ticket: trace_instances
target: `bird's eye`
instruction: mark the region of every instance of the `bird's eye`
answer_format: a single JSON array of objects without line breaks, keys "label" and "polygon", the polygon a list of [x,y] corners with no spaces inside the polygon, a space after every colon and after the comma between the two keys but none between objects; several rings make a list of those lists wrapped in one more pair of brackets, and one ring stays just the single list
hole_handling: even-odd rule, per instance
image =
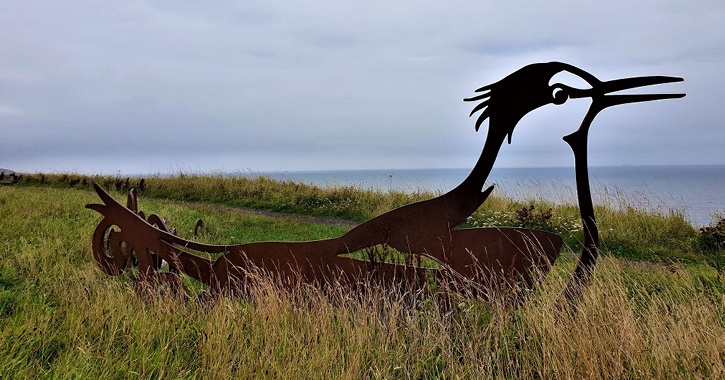
[{"label": "bird's eye", "polygon": [[553,87],[552,92],[552,102],[557,105],[559,105],[563,104],[567,101],[569,97],[567,93],[563,88],[559,87]]}]

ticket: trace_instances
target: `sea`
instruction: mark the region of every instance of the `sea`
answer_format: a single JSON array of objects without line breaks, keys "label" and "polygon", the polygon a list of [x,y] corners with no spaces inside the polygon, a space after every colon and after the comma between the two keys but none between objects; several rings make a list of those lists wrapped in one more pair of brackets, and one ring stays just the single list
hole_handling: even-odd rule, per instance
[{"label": "sea", "polygon": [[[672,211],[682,213],[696,227],[708,225],[725,216],[725,165],[700,165],[696,166],[626,166],[590,167],[590,179],[594,203],[604,203],[618,207],[633,207],[666,214]],[[442,193],[455,187],[467,176],[469,169],[392,169],[388,170],[350,170],[247,173],[242,175],[252,176],[263,174],[280,180],[292,180],[324,187],[349,186],[385,191],[391,190],[408,192],[427,191]],[[496,185],[494,193],[522,201],[539,200],[576,204],[574,167],[554,167],[550,168],[494,168],[486,184]]]}]

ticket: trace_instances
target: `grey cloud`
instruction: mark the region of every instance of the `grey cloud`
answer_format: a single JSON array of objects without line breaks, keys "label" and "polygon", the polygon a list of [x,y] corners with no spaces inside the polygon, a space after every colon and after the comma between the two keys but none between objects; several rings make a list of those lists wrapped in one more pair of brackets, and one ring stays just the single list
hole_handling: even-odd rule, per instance
[{"label": "grey cloud", "polygon": [[[61,4],[14,2],[0,12],[0,45],[5,57],[0,63],[0,136],[14,141],[12,148],[0,150],[0,166],[23,170],[71,170],[144,172],[167,168],[280,170],[415,167],[469,167],[478,156],[485,134],[473,132],[473,120],[466,118],[471,106],[460,101],[478,86],[496,81],[527,63],[556,60],[572,63],[604,79],[641,75],[680,75],[687,81],[674,87],[689,94],[682,100],[615,109],[596,119],[592,155],[600,165],[634,164],[725,163],[719,147],[725,140],[720,101],[725,95],[724,5],[719,2],[640,1],[598,4],[564,2],[412,2],[309,2],[304,4],[276,1],[215,2],[211,4],[182,1],[132,1],[100,5],[94,2],[74,1]],[[514,133],[514,144],[503,149],[499,164],[511,166],[557,166],[569,161],[570,152],[558,145],[562,134],[576,127],[582,109],[568,105],[533,112]]]},{"label": "grey cloud", "polygon": [[534,39],[536,40],[509,42],[505,43],[489,40],[476,43],[465,44],[461,46],[462,50],[475,54],[495,56],[505,56],[516,55],[527,52],[546,51],[553,49],[577,46],[572,42],[559,41],[542,39]]}]

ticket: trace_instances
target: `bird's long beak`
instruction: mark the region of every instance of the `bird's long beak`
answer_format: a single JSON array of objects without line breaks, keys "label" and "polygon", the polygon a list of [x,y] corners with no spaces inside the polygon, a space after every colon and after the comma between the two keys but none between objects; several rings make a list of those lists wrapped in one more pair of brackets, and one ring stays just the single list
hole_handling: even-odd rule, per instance
[{"label": "bird's long beak", "polygon": [[658,100],[680,98],[684,97],[685,93],[671,94],[634,94],[606,95],[614,92],[647,86],[667,83],[680,82],[684,80],[678,77],[658,76],[646,76],[620,79],[597,83],[591,89],[583,90],[576,90],[569,94],[570,98],[574,98],[591,97],[602,109],[608,107],[621,104]]}]

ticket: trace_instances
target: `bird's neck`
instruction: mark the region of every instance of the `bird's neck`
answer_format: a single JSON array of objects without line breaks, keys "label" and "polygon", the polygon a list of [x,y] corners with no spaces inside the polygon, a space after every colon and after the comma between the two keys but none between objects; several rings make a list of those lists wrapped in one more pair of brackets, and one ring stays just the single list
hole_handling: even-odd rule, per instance
[{"label": "bird's neck", "polygon": [[457,192],[461,192],[469,194],[480,194],[485,183],[491,171],[501,147],[505,139],[506,134],[497,133],[497,131],[490,128],[481,154],[473,169],[460,185],[451,191]]}]

